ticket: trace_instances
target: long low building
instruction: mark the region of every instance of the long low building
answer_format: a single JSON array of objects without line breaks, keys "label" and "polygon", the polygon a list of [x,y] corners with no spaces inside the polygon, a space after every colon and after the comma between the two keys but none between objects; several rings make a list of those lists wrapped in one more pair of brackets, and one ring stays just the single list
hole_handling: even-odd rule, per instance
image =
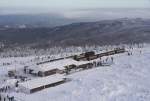
[{"label": "long low building", "polygon": [[65,69],[64,66],[73,64],[77,64],[77,61],[76,61],[72,59],[63,59],[65,60],[60,60],[52,62],[39,65],[38,64],[38,68],[35,69],[39,71],[38,74],[38,75],[42,77],[45,76],[54,75],[52,74],[60,73],[62,69],[63,71]]},{"label": "long low building", "polygon": [[46,88],[53,87],[55,86],[63,83],[66,82],[66,78],[63,76],[59,74],[55,75],[44,77],[31,80],[24,82],[18,84],[20,91],[28,94],[36,92],[42,90]]},{"label": "long low building", "polygon": [[38,76],[42,77],[52,75],[57,73],[61,73],[64,69],[65,71],[65,67],[71,65],[78,65],[88,63],[85,61],[80,61],[80,62],[73,59],[62,59],[64,60],[53,61],[55,62],[46,63],[38,65],[37,66],[36,68],[31,68],[33,71],[34,72],[38,74]]}]

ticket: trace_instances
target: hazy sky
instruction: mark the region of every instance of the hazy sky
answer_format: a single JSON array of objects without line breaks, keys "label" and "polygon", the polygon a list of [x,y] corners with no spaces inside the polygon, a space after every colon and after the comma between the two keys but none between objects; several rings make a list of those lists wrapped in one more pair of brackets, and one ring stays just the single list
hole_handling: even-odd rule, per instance
[{"label": "hazy sky", "polygon": [[[106,8],[150,8],[150,0],[0,0],[0,14],[23,13],[60,13],[67,17],[79,17],[83,15],[83,17],[86,16],[90,16],[87,14],[95,14],[95,15],[100,11],[95,11],[95,9]],[[125,16],[126,14],[124,9],[123,13],[122,11],[110,11],[104,10],[106,11],[101,10],[102,13],[98,13],[102,15],[102,14],[108,16],[114,15],[116,16],[121,15],[124,13]],[[142,10],[134,11],[133,9],[132,11],[128,11],[128,14],[131,14],[132,16],[136,15],[145,16],[142,14],[144,14],[148,17],[150,16],[149,9],[148,11]],[[94,12],[89,10],[91,10],[94,9]],[[137,14],[132,14],[135,13]]]},{"label": "hazy sky", "polygon": [[81,9],[88,8],[109,8],[107,7],[112,8],[112,7],[119,8],[117,7],[124,8],[146,8],[150,7],[150,0],[0,0],[0,7],[3,8],[7,9],[10,8],[40,8],[58,9],[78,9],[76,8],[80,9],[81,7]]}]

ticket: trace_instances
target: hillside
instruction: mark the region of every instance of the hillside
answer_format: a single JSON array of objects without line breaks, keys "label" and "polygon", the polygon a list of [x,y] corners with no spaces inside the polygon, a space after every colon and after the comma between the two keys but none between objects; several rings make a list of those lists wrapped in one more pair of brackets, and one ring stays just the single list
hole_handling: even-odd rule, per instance
[{"label": "hillside", "polygon": [[125,18],[123,19],[111,20],[107,20],[95,22],[74,23],[69,25],[62,26],[51,28],[4,28],[0,30],[0,41],[3,41],[8,44],[20,44],[18,45],[27,44],[34,44],[35,47],[47,47],[57,45],[59,46],[86,45],[86,44],[91,45],[95,44],[98,45],[117,44],[124,43],[143,43],[141,42],[149,43],[150,41],[150,28],[149,30],[150,24],[150,20],[140,19],[141,18],[133,19],[129,19]]},{"label": "hillside", "polygon": [[48,27],[52,27],[59,26],[67,24],[69,24],[75,21],[75,19],[68,19],[60,15],[56,14],[9,14],[7,15],[0,15],[0,27],[7,28],[20,28],[21,26],[25,26],[27,28],[33,28]]},{"label": "hillside", "polygon": [[[139,48],[135,47],[129,48],[126,47],[127,50],[133,54],[129,56],[125,53],[116,55],[113,55],[114,61],[112,65],[110,66],[100,66],[100,67],[87,70],[71,74],[72,75],[66,75],[67,78],[71,78],[71,81],[61,85],[43,90],[32,94],[27,94],[20,92],[9,92],[8,95],[13,96],[19,101],[30,101],[34,100],[39,101],[49,101],[50,98],[53,101],[101,101],[99,100],[106,101],[149,101],[150,97],[150,89],[149,85],[150,85],[149,79],[150,73],[149,75],[150,70],[149,66],[150,62],[149,57],[150,59],[150,50],[149,45],[148,45],[143,48]],[[14,81],[5,77],[5,76],[8,70],[12,69],[14,68],[18,70],[22,70],[23,66],[23,65],[31,63],[31,64],[35,62],[29,60],[34,60],[36,57],[26,57],[20,58],[22,57],[14,58],[1,58],[1,64],[4,62],[8,62],[12,63],[12,64],[8,66],[4,66],[0,67],[0,72],[1,76],[0,80],[2,83],[4,78],[7,78],[9,82],[10,82]],[[106,57],[101,58],[105,60]],[[3,96],[6,96],[5,92]],[[9,85],[12,84],[12,83],[9,83]]]}]

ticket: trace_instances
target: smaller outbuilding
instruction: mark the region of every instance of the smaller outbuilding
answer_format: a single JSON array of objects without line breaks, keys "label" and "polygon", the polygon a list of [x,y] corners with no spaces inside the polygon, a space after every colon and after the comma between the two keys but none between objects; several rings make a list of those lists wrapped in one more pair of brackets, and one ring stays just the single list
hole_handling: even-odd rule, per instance
[{"label": "smaller outbuilding", "polygon": [[89,52],[86,52],[79,55],[75,55],[74,58],[76,61],[87,61],[88,60],[89,62],[89,58],[94,56],[95,54],[95,52],[93,51]]}]

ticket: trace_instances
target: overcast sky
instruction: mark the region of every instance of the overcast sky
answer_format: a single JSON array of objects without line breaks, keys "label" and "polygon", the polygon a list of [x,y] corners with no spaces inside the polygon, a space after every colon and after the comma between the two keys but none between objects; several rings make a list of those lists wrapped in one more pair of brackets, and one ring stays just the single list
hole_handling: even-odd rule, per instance
[{"label": "overcast sky", "polygon": [[5,9],[14,8],[22,9],[25,8],[42,8],[46,9],[44,8],[51,9],[78,9],[82,8],[80,9],[89,8],[114,8],[112,7],[119,8],[149,8],[150,6],[150,0],[0,0],[0,7]]},{"label": "overcast sky", "polygon": [[[58,13],[62,14],[67,17],[80,17],[89,16],[89,14],[98,14],[100,8],[150,8],[150,0],[0,0],[0,14],[8,14],[32,13]],[[135,10],[137,11],[131,10],[126,13],[125,9],[124,11],[116,11],[101,10],[101,14],[100,12],[99,15],[104,15],[104,17],[110,15],[108,16],[115,15],[113,16],[124,15],[122,14],[126,15],[128,12],[128,15],[133,15],[131,16],[137,15],[144,16],[145,14],[148,18],[150,15],[149,10]]]}]

